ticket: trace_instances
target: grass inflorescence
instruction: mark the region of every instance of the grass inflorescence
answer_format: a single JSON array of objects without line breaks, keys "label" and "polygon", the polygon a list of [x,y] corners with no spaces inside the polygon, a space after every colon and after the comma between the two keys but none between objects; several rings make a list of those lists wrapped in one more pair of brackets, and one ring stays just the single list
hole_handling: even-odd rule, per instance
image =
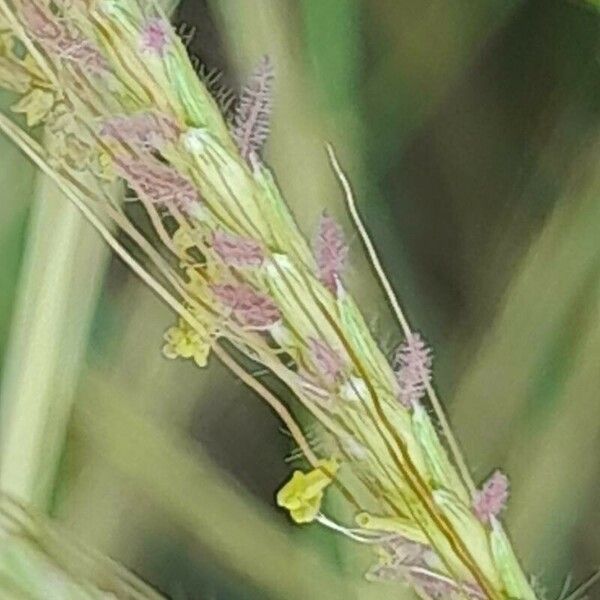
[{"label": "grass inflorescence", "polygon": [[[536,595],[518,561],[499,518],[508,498],[508,478],[498,471],[476,490],[432,384],[433,356],[423,338],[410,327],[384,273],[356,207],[349,182],[330,146],[328,156],[339,180],[351,216],[402,329],[405,339],[390,359],[381,350],[344,280],[348,248],[342,228],[324,212],[311,244],[303,237],[263,156],[271,119],[275,71],[270,59],[264,56],[237,100],[211,93],[210,78],[200,79],[180,37],[154,3],[138,0],[0,1],[1,83],[19,96],[12,111],[24,115],[25,124],[0,116],[0,126],[69,197],[123,260],[175,311],[178,320],[165,334],[163,353],[169,358],[193,359],[200,368],[214,355],[264,399],[283,420],[305,462],[277,492],[277,502],[298,523],[316,523],[376,549],[377,561],[368,576],[408,582],[422,598],[507,599],[536,600]],[[294,412],[245,366],[249,360],[257,369],[264,368],[284,383],[317,425],[309,441]],[[114,190],[126,187],[145,212],[154,231],[149,236]],[[346,523],[325,509],[324,497],[338,491],[355,520]],[[140,262],[110,228],[118,228],[147,260]],[[36,143],[26,129],[45,127],[45,146]]]}]

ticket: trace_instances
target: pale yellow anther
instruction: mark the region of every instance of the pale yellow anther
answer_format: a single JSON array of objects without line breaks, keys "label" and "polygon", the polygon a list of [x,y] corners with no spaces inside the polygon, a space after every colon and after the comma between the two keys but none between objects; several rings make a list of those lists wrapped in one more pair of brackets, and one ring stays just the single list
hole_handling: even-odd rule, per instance
[{"label": "pale yellow anther", "polygon": [[180,320],[177,326],[169,328],[165,333],[164,338],[166,342],[162,349],[163,355],[168,358],[173,359],[179,357],[186,359],[192,358],[198,366],[202,367],[206,366],[208,357],[210,350],[210,343],[208,333],[203,335],[191,327],[184,321]]},{"label": "pale yellow anther", "polygon": [[319,466],[307,473],[297,470],[293,474],[291,478],[279,491],[277,495],[277,504],[289,510],[291,518],[297,523],[308,523],[313,521],[319,513],[325,488],[332,482],[338,467],[337,463],[332,460],[320,462]]}]

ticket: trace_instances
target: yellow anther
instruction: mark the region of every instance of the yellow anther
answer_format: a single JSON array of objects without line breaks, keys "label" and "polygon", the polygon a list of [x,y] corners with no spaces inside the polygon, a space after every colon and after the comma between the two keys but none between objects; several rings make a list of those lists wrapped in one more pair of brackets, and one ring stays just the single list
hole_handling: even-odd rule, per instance
[{"label": "yellow anther", "polygon": [[277,504],[289,510],[291,518],[297,523],[308,523],[313,521],[319,513],[324,490],[332,482],[338,467],[337,463],[332,460],[320,462],[318,467],[306,473],[298,470],[294,471],[292,477],[279,491],[277,495]]}]

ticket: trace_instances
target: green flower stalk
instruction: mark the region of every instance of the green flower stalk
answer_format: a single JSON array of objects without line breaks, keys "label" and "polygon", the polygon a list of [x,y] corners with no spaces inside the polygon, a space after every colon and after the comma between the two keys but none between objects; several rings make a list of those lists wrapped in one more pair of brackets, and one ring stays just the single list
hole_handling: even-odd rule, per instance
[{"label": "green flower stalk", "polygon": [[0,577],[2,598],[26,598],[32,600],[116,600],[160,600],[164,598],[135,576],[105,557],[99,555],[71,540],[45,518],[30,510],[6,495],[0,495]]},{"label": "green flower stalk", "polygon": [[[274,66],[264,57],[232,110],[226,114],[196,73],[183,44],[154,3],[140,0],[0,0],[0,83],[19,95],[12,110],[24,114],[28,128],[43,124],[49,137],[44,151],[18,125],[3,116],[0,125],[65,191],[120,255],[178,314],[178,323],[165,333],[164,356],[192,359],[202,367],[213,353],[272,405],[290,431],[307,463],[277,492],[277,502],[298,523],[315,522],[377,549],[377,562],[369,576],[408,582],[422,598],[536,600],[498,518],[508,496],[508,482],[497,472],[479,490],[475,490],[431,385],[432,355],[424,341],[408,327],[358,215],[347,180],[329,147],[331,161],[344,189],[350,212],[400,321],[406,339],[390,362],[377,344],[343,279],[347,248],[341,228],[324,213],[312,247],[301,234],[261,153],[269,130]],[[240,366],[242,357],[268,370],[283,382],[315,420],[318,444],[310,444],[290,411],[264,385]],[[354,512],[354,523],[339,523],[322,505],[323,497],[336,489]],[[125,184],[145,211],[153,230],[131,218],[128,203],[118,204],[110,190]],[[147,256],[150,273],[104,227],[110,219]],[[429,397],[446,437],[442,440],[426,407]]]}]

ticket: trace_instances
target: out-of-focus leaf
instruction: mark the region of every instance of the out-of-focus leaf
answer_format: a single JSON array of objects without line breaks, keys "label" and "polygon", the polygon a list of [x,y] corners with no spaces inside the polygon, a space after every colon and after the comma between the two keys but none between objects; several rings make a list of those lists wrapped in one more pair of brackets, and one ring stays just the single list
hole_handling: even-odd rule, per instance
[{"label": "out-of-focus leaf", "polygon": [[0,597],[16,600],[158,600],[163,598],[133,575],[106,558],[69,539],[66,533],[46,519],[18,503],[8,496],[0,494]]},{"label": "out-of-focus leaf", "polygon": [[16,496],[44,506],[50,499],[81,360],[103,273],[109,254],[102,242],[51,182],[42,176],[38,182],[34,206],[29,225],[26,251],[14,316],[9,349],[2,375],[2,402],[1,423],[2,431],[0,480],[4,489]]},{"label": "out-of-focus leaf", "polygon": [[357,598],[371,600],[398,597],[398,589],[381,588],[367,583],[360,572],[343,578],[333,573],[320,553],[297,539],[291,540],[274,521],[273,516],[257,508],[244,491],[230,481],[197,451],[172,436],[166,427],[158,427],[149,420],[129,411],[115,390],[106,389],[99,383],[89,391],[89,402],[76,413],[76,426],[81,438],[90,449],[135,485],[158,509],[208,547],[213,555],[239,577],[252,581],[272,597],[304,600],[308,598]]},{"label": "out-of-focus leaf", "polygon": [[596,271],[596,263],[600,256],[597,235],[600,225],[600,204],[597,200],[600,187],[598,180],[593,177],[583,189],[577,190],[559,206],[537,239],[533,243],[507,292],[503,306],[455,393],[454,418],[459,430],[459,436],[468,456],[477,461],[476,466],[485,473],[507,454],[511,435],[535,393],[535,382],[539,380],[538,375],[544,369],[548,348],[552,346],[557,334],[557,327],[562,327],[574,302],[591,273]]}]

